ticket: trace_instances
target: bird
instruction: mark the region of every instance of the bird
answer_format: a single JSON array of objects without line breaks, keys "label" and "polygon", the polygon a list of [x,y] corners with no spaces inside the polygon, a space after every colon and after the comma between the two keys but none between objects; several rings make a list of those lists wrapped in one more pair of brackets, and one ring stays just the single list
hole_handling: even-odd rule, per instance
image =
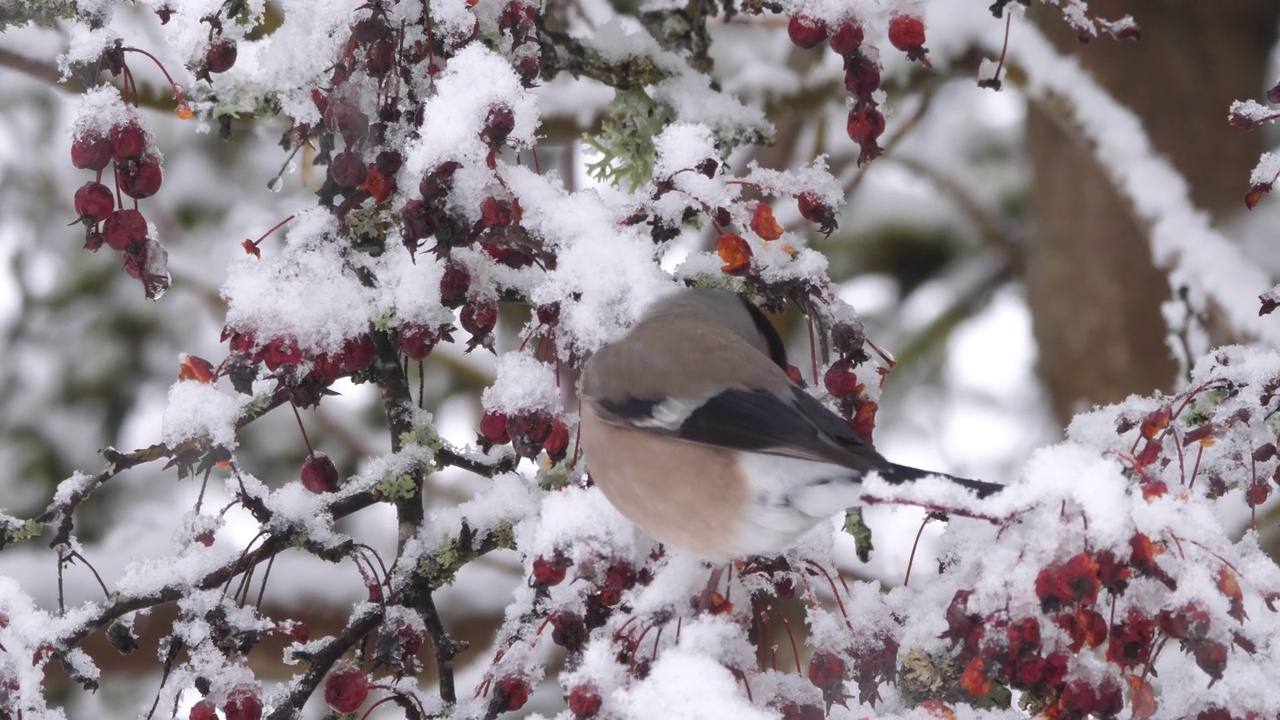
[{"label": "bird", "polygon": [[861,502],[861,480],[874,471],[894,485],[934,476],[954,482],[983,498],[999,491],[1002,486],[891,463],[852,430],[845,421],[788,377],[784,342],[763,312],[747,299],[723,289],[686,288],[657,299],[621,338],[597,350],[585,364],[580,380],[580,438],[590,479],[621,514],[657,541],[719,565],[744,557],[778,555],[818,524]]}]

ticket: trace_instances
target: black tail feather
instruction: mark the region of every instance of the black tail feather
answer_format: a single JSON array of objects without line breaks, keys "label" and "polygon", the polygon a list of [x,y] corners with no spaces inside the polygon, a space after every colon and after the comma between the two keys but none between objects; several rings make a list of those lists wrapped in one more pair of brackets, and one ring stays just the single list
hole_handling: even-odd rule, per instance
[{"label": "black tail feather", "polygon": [[971,490],[981,498],[985,498],[1002,490],[1005,486],[983,481],[962,478],[939,472],[925,470],[893,463],[889,463],[886,467],[878,468],[880,476],[888,482],[898,484],[922,479],[926,477],[935,476],[942,477]]}]

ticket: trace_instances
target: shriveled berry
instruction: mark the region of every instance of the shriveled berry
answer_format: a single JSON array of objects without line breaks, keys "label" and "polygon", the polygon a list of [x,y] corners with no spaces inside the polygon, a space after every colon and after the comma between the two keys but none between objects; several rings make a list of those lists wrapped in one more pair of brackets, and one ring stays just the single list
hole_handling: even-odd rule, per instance
[{"label": "shriveled berry", "polygon": [[146,220],[139,211],[130,209],[112,211],[104,221],[102,232],[103,238],[107,245],[116,250],[123,251],[132,246],[142,246],[146,242],[148,231]]},{"label": "shriveled berry", "polygon": [[222,73],[234,66],[238,54],[237,43],[231,38],[222,38],[209,47],[206,53],[205,62],[207,70],[211,73]]},{"label": "shriveled berry", "polygon": [[111,213],[115,206],[114,197],[109,188],[105,184],[90,181],[77,190],[74,197],[75,210],[80,217],[96,223],[105,220]]},{"label": "shriveled berry", "polygon": [[550,558],[539,556],[532,561],[532,579],[535,584],[546,587],[559,585],[565,578],[570,562],[562,553],[557,552]]},{"label": "shriveled berry", "polygon": [[881,80],[881,70],[879,64],[873,60],[863,55],[858,55],[849,58],[846,63],[845,72],[845,86],[847,91],[862,103],[869,103],[872,98],[872,94],[879,88]]},{"label": "shriveled berry", "polygon": [[818,225],[824,234],[830,235],[837,227],[834,211],[819,196],[812,192],[803,192],[797,197],[798,207],[802,217]]},{"label": "shriveled berry", "polygon": [[366,135],[369,129],[369,118],[350,98],[340,97],[335,93],[329,99],[323,114],[323,121],[326,128],[331,132],[341,135],[346,143],[350,146]]},{"label": "shriveled berry", "polygon": [[834,51],[842,55],[847,55],[858,49],[864,41],[864,32],[862,26],[856,20],[846,19],[839,24],[834,32],[830,35],[829,40],[831,46]]},{"label": "shriveled berry", "polygon": [[338,490],[339,473],[334,463],[325,453],[317,451],[310,454],[304,464],[301,471],[301,481],[304,487],[311,492],[317,494]]},{"label": "shriveled berry", "polygon": [[512,204],[508,201],[492,197],[486,197],[481,204],[481,224],[485,227],[490,227],[509,224],[512,219]]},{"label": "shriveled berry", "polygon": [[346,151],[334,156],[330,165],[330,173],[335,184],[344,188],[355,188],[359,186],[366,180],[367,170],[363,157],[358,152]]},{"label": "shriveled berry", "polygon": [[326,703],[337,713],[353,713],[365,702],[369,693],[368,677],[350,662],[344,662],[337,665],[326,679],[324,693]]},{"label": "shriveled berry", "polygon": [[841,398],[859,395],[865,387],[859,382],[851,364],[846,361],[838,361],[830,367],[824,375],[824,386],[831,395],[837,398]]},{"label": "shriveled berry", "polygon": [[120,161],[130,160],[140,157],[146,149],[147,141],[146,134],[136,122],[129,122],[124,124],[113,126],[110,131],[114,159]]},{"label": "shriveled berry", "polygon": [[796,14],[791,17],[788,24],[788,34],[793,44],[804,49],[809,49],[815,47],[827,39],[826,29],[820,20],[801,14]]},{"label": "shriveled berry", "polygon": [[721,268],[722,272],[732,275],[740,275],[745,274],[749,271],[753,254],[750,246],[742,236],[730,234],[722,234],[717,241],[717,253],[724,263]]},{"label": "shriveled berry", "polygon": [[113,145],[110,139],[95,133],[75,136],[71,146],[71,157],[72,163],[76,168],[98,171],[104,169],[113,157]]},{"label": "shriveled berry", "polygon": [[541,325],[550,326],[556,325],[560,317],[561,307],[560,303],[558,301],[538,306],[536,312],[536,316]]},{"label": "shriveled berry", "polygon": [[423,200],[413,199],[407,202],[401,211],[402,232],[405,243],[413,249],[417,248],[417,242],[433,234],[436,229],[436,223],[431,214],[431,210]]},{"label": "shriveled berry", "polygon": [[153,196],[159,189],[162,183],[163,174],[159,160],[155,155],[149,155],[136,161],[124,162],[119,165],[121,171],[118,177],[119,187],[123,193],[134,199],[142,199]]}]

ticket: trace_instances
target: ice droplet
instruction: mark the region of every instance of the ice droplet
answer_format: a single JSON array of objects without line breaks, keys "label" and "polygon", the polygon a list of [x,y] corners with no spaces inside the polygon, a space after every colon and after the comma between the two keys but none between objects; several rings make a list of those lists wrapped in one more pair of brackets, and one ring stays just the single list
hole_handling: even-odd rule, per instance
[{"label": "ice droplet", "polygon": [[281,192],[283,185],[283,181],[282,176],[278,175],[267,183],[268,189],[272,192]]}]

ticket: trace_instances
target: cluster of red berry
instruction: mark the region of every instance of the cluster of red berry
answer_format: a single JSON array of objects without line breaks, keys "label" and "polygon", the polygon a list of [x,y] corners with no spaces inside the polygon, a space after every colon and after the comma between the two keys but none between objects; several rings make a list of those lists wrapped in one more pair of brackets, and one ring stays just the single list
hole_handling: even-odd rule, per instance
[{"label": "cluster of red berry", "polygon": [[[847,133],[860,147],[859,164],[875,159],[881,152],[878,140],[885,130],[885,118],[873,94],[880,88],[881,68],[874,56],[864,51],[865,30],[856,18],[845,18],[833,24],[798,12],[789,19],[788,32],[791,41],[800,48],[809,49],[828,41],[833,51],[843,57],[845,70],[845,87],[854,101],[847,120]],[[927,67],[930,65],[925,46],[925,32],[923,23],[918,16],[899,13],[891,18],[888,31],[891,44],[907,54],[908,59],[918,61]]]},{"label": "cluster of red berry", "polygon": [[[71,148],[71,159],[74,167],[94,171],[95,178],[81,186],[74,195],[74,208],[86,231],[85,249],[96,251],[104,245],[123,253],[124,269],[130,276],[144,282],[149,288],[162,284],[167,287],[167,278],[160,278],[149,261],[149,252],[164,252],[149,236],[148,222],[138,209],[137,201],[153,196],[160,188],[163,176],[160,157],[135,110],[131,109],[127,116],[116,121],[108,128],[98,128],[88,123],[74,136]],[[112,165],[112,176],[115,192],[102,181],[107,166]],[[121,195],[129,197],[133,202],[126,201]]]}]

